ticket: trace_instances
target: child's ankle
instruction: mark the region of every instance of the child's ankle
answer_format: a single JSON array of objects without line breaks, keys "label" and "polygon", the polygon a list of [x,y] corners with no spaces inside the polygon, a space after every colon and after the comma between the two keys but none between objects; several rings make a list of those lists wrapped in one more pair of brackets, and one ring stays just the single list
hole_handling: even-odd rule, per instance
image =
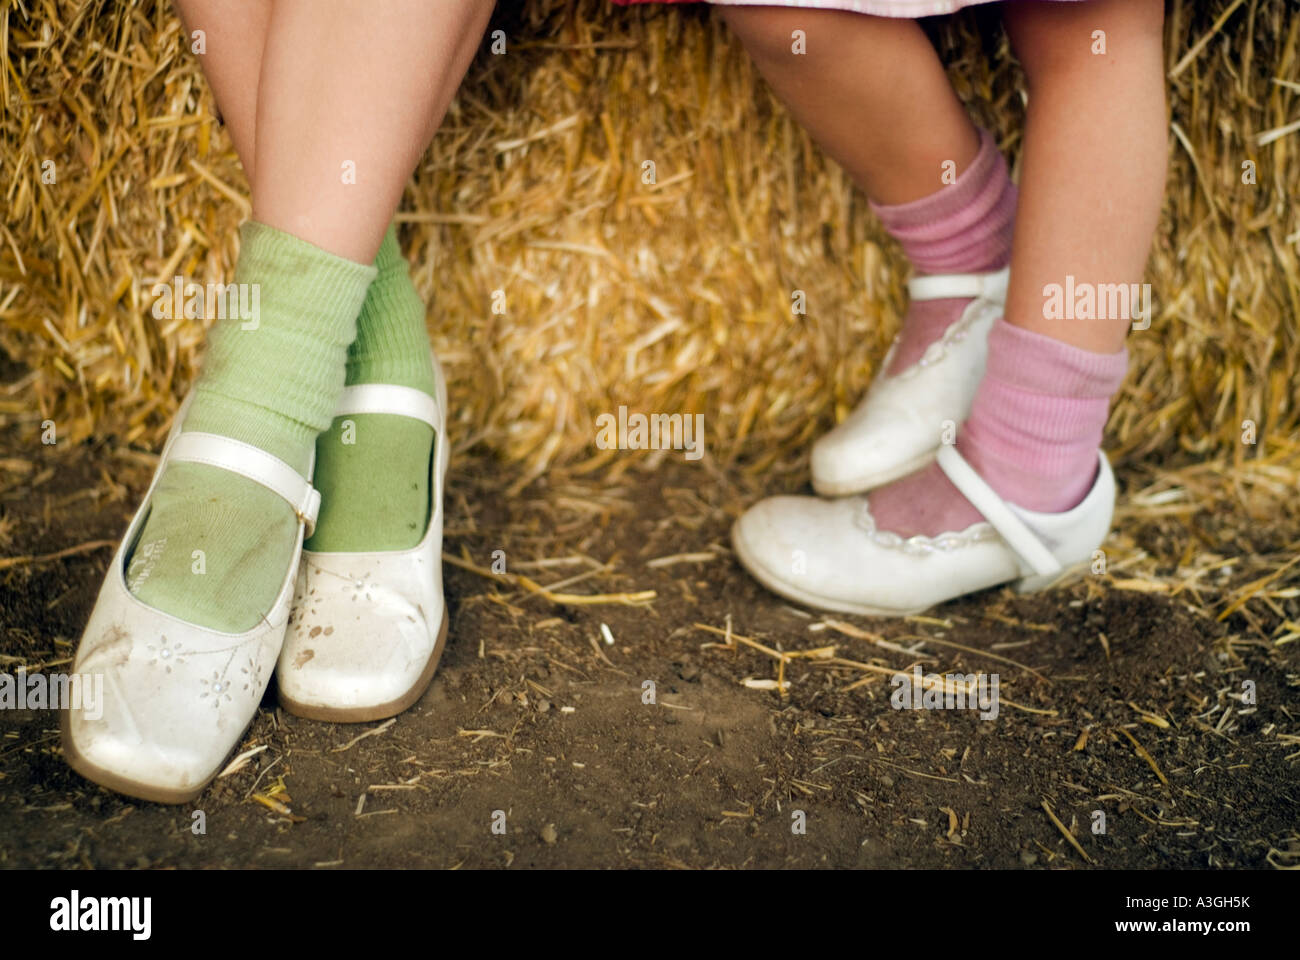
[{"label": "child's ankle", "polygon": [[[899,242],[918,274],[983,273],[1003,269],[1010,261],[1012,227],[1017,199],[1016,189],[1009,179],[1006,164],[988,131],[980,131],[981,147],[974,161],[953,183],[920,200],[897,206],[871,205],[885,227]],[[970,300],[947,300],[910,303],[888,373],[893,376],[917,362],[961,315]]]},{"label": "child's ankle", "polygon": [[976,471],[1006,500],[1028,510],[1052,514],[1073,508],[1086,496],[1095,480],[1098,450],[1108,416],[1110,400],[1124,380],[1127,369],[1127,350],[1112,354],[1097,354],[999,320],[990,333],[987,369],[973,403],[971,415],[961,431],[961,450]]}]

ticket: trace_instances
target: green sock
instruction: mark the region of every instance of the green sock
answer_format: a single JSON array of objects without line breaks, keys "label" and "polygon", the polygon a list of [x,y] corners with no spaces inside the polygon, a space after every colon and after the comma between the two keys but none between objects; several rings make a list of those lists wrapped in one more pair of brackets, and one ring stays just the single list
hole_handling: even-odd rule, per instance
[{"label": "green sock", "polygon": [[[306,477],[316,436],[329,426],[343,385],[346,351],[355,334],[355,320],[375,271],[373,266],[354,263],[269,226],[249,221],[244,226],[235,282],[253,285],[259,307],[256,327],[236,317],[218,321],[212,330],[203,367],[183,427],[184,431],[213,433],[249,443],[281,459]],[[127,566],[128,587],[142,602],[187,621],[225,632],[245,632],[270,611],[284,580],[296,540],[298,520],[287,502],[264,486],[229,471],[199,463],[177,462],[167,467],[153,495],[151,512]]]},{"label": "green sock", "polygon": [[[322,496],[321,514],[307,549],[324,552],[382,551],[412,548],[424,537],[429,514],[430,459],[435,431],[422,421],[394,415],[369,414],[340,417],[317,441],[316,485]],[[357,321],[357,336],[347,355],[346,384],[389,384],[414,388],[435,396],[436,384],[425,321],[425,306],[410,280],[409,267],[397,243],[395,228],[389,227],[376,259],[377,277],[371,285]]]}]

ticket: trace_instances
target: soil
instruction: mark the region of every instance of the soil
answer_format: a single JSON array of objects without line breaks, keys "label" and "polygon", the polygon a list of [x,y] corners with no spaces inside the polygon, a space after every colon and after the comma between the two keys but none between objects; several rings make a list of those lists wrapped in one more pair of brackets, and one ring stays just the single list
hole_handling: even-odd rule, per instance
[{"label": "soil", "polygon": [[[1297,862],[1297,644],[1274,646],[1234,614],[1220,623],[1184,598],[1119,589],[1103,576],[1033,597],[992,589],[907,620],[832,617],[788,606],[748,578],[726,547],[729,522],[762,490],[734,467],[713,468],[668,457],[651,470],[618,478],[538,481],[511,497],[512,470],[471,452],[452,466],[445,552],[480,569],[446,563],[451,640],[429,693],[391,724],[332,725],[290,717],[269,693],[237,751],[265,747],[189,805],[170,807],[120,797],[85,781],[64,765],[52,711],[0,711],[0,866],[62,868],[654,867],[1261,868]],[[0,565],[0,668],[66,669],[112,550],[150,476],[149,457],[104,445],[36,447],[12,428],[0,432],[0,557],[39,556]],[[982,720],[971,710],[894,710],[889,678],[839,661],[941,673],[998,672],[1003,702],[996,720]],[[497,550],[511,572],[548,584],[587,574],[561,590],[577,593],[655,591],[647,605],[560,605],[490,572]],[[776,678],[777,660],[743,643],[725,644],[727,624],[736,633],[787,652],[835,645],[835,659],[791,659],[787,696],[743,682]],[[1146,533],[1178,553],[1189,535],[1175,526]],[[798,480],[772,476],[761,487],[789,490]],[[1246,678],[1255,682],[1257,705],[1239,699]],[[1271,531],[1275,542],[1295,543],[1298,531]],[[701,556],[651,566],[649,561],[682,553]],[[1295,599],[1283,599],[1278,611],[1296,619]],[[1097,810],[1105,814],[1105,834],[1092,832]],[[1248,530],[1228,539],[1249,550]]]}]

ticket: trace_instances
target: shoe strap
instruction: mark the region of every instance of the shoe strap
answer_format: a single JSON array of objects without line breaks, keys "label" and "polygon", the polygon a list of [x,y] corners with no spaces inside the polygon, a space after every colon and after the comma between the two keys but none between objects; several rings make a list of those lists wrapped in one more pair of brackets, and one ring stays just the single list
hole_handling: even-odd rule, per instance
[{"label": "shoe strap", "polygon": [[1005,302],[1010,269],[1005,268],[999,271],[988,273],[922,275],[913,277],[908,281],[909,298],[914,301],[957,298],[980,298],[1001,304]]},{"label": "shoe strap", "polygon": [[935,460],[951,482],[983,516],[1019,557],[1023,560],[1039,575],[1052,576],[1064,569],[1056,558],[1011,508],[975,471],[952,444],[942,444]]},{"label": "shoe strap", "polygon": [[280,496],[289,504],[305,527],[305,537],[310,537],[314,531],[320,504],[320,493],[287,463],[259,448],[221,435],[198,432],[181,432],[173,441],[167,453],[167,461],[202,463],[232,472],[264,486]]},{"label": "shoe strap", "polygon": [[427,424],[440,434],[443,430],[443,416],[436,400],[424,391],[408,387],[386,384],[361,384],[345,387],[335,412],[335,417],[363,414],[386,414],[406,417],[418,420]]}]

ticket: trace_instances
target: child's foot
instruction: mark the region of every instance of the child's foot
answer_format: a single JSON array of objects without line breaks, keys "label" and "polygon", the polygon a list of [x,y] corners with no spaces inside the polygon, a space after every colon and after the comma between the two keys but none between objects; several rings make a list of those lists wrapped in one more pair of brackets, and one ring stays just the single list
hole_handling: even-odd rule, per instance
[{"label": "child's foot", "polygon": [[1094,354],[999,321],[990,334],[988,368],[958,446],[941,448],[938,462],[863,496],[830,502],[804,497],[777,497],[759,503],[738,520],[734,536],[741,558],[759,580],[783,595],[839,610],[910,612],[982,587],[1032,575],[1029,585],[1043,586],[1053,565],[1043,552],[1047,548],[1061,565],[1085,561],[1107,532],[1098,528],[1103,511],[1107,526],[1114,492],[1107,465],[1097,456],[1110,398],[1123,381],[1128,353]]},{"label": "child's foot", "polygon": [[[956,448],[1000,497],[1024,509],[1052,515],[1075,507],[1091,489],[1095,473],[1095,452],[1101,441],[1111,397],[1123,382],[1127,367],[1127,351],[1109,355],[1091,353],[998,320],[989,336],[989,355],[986,372]],[[918,535],[930,537],[961,530],[981,520],[981,514],[959,493],[943,470],[932,464],[918,472],[870,492],[867,498],[876,526],[905,538]]]},{"label": "child's foot", "polygon": [[[980,130],[980,148],[973,162],[951,183],[930,196],[911,203],[891,206],[871,204],[887,231],[897,239],[918,275],[995,272],[1009,264],[1017,191],[1009,178],[1006,163],[989,132]],[[955,295],[946,299],[933,298],[910,304],[885,373],[893,377],[921,360],[929,346],[940,339],[970,303],[970,296]]]},{"label": "child's foot", "polygon": [[[378,427],[411,424],[435,439],[422,464],[422,486],[430,495],[418,514],[407,512],[406,517],[428,515],[412,545],[398,549],[335,551],[304,550],[302,572],[277,673],[281,706],[294,715],[334,722],[357,722],[380,719],[402,712],[421,696],[431,680],[442,652],[447,629],[441,574],[442,494],[449,453],[445,432],[445,389],[437,389],[435,399],[413,388],[389,385],[359,385],[347,388],[340,407],[340,419],[354,419],[353,410],[365,410]],[[374,501],[361,495],[340,508],[335,494],[336,510],[351,509],[353,513],[368,516]]]},{"label": "child's foot", "polygon": [[852,415],[815,445],[812,461],[813,486],[823,495],[847,495],[875,487],[913,472],[932,459],[944,428],[930,429],[930,424],[950,421],[953,427],[965,419],[983,368],[985,336],[1004,301],[1016,196],[1005,162],[988,132],[980,131],[981,146],[974,160],[951,184],[916,202],[893,206],[871,205],[888,232],[898,240],[917,273],[909,285],[911,300],[898,337],[869,395]]},{"label": "child's foot", "polygon": [[946,600],[1013,580],[1022,592],[1042,589],[1084,569],[1108,531],[1114,503],[1114,480],[1104,455],[1097,455],[1097,474],[1088,495],[1072,510],[1054,514],[1033,513],[1004,502],[965,462],[954,447],[942,447],[935,461],[967,499],[981,504],[977,522],[953,533],[905,538],[877,526],[863,497],[833,499],[787,496],[764,499],[743,514],[732,529],[732,541],[739,560],[762,584],[780,595],[817,608],[867,615],[898,616],[918,613]]},{"label": "child's foot", "polygon": [[[315,533],[304,548],[318,552],[364,552],[397,550],[415,546],[423,538],[430,510],[429,467],[435,429],[419,419],[382,413],[368,413],[353,409],[346,417],[336,413],[330,429],[317,440],[316,484],[322,493],[322,514]],[[425,305],[411,282],[408,265],[397,242],[395,229],[389,228],[374,263],[378,272],[357,320],[357,336],[347,354],[346,383],[349,388],[362,385],[395,385],[419,391],[436,400],[439,384],[428,342]]]},{"label": "child's foot", "polygon": [[373,268],[349,262],[268,226],[247,223],[235,281],[251,286],[256,317],[223,319],[212,334],[202,376],[178,416],[153,485],[115,558],[79,649],[76,669],[104,676],[104,694],[96,715],[82,709],[65,718],[65,749],[74,767],[91,779],[121,791],[164,802],[182,802],[196,795],[214,774],[251,719],[267,685],[283,639],[301,538],[315,519],[319,498],[309,483],[316,434],[328,424],[342,386],[344,357]]},{"label": "child's foot", "polygon": [[[294,237],[256,223],[245,225],[236,282],[256,287],[257,319],[226,318],[213,330],[204,363],[183,428],[184,432],[216,434],[238,440],[276,457],[302,476],[309,476],[316,437],[329,423],[343,383],[343,360],[355,327],[355,313],[374,269],[335,257]],[[236,474],[199,463],[178,463],[163,473],[152,499],[151,513],[127,566],[127,585],[143,603],[184,620],[226,633],[240,633],[256,625],[270,609],[296,544],[298,519],[286,503],[269,490]]]},{"label": "child's foot", "polygon": [[814,489],[824,496],[850,495],[876,487],[912,473],[932,461],[938,447],[966,418],[985,367],[988,331],[1002,312],[1009,272],[1004,269],[994,273],[916,277],[908,284],[914,311],[932,303],[963,304],[956,321],[942,331],[941,338],[928,346],[922,358],[896,375],[882,373],[871,386],[867,396],[843,422],[815,442],[810,460]]},{"label": "child's foot", "polygon": [[316,531],[304,550],[303,571],[278,671],[281,705],[292,714],[337,722],[380,719],[403,711],[423,693],[435,671],[446,633],[441,577],[442,483],[449,457],[445,433],[446,391],[428,347],[424,306],[410,281],[407,265],[390,230],[376,261],[379,272],[358,321],[358,337],[348,355],[348,385],[331,429],[318,440],[317,484],[322,494],[322,512]]}]

